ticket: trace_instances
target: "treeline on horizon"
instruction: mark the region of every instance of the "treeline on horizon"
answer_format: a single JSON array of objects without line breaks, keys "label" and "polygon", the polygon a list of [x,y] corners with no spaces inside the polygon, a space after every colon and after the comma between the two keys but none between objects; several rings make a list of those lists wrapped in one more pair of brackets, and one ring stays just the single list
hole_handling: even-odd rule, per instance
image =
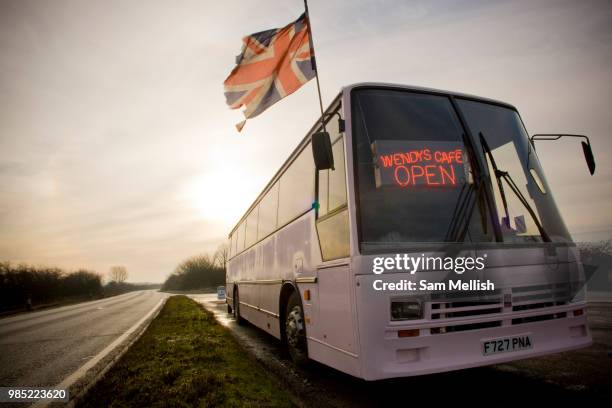
[{"label": "treeline on horizon", "polygon": [[102,275],[90,270],[80,269],[69,273],[59,268],[51,267],[35,266],[24,264],[15,265],[8,262],[0,262],[0,313],[24,309],[31,309],[56,303],[61,303],[70,299],[81,300],[96,299],[115,295],[134,290],[149,288],[159,288],[160,285],[141,285],[124,282],[110,281],[104,285]]},{"label": "treeline on horizon", "polygon": [[180,263],[172,274],[167,279],[162,286],[162,290],[176,290],[180,291],[191,290],[212,290],[219,286],[225,285],[225,263],[227,259],[227,252],[225,246],[221,246],[212,257],[206,254],[193,256]]},{"label": "treeline on horizon", "polygon": [[[134,290],[160,288],[159,284],[135,284],[111,279],[105,285],[101,275],[91,270],[81,269],[69,273],[59,268],[49,267],[39,267],[23,264],[15,265],[8,262],[0,262],[0,313],[27,308],[56,303],[71,299],[80,300],[95,299],[119,294]],[[180,263],[175,270],[162,285],[162,290],[213,290],[219,286],[225,285],[225,264],[227,260],[227,248],[222,245],[212,257],[205,254],[189,258]],[[584,242],[578,243],[581,253],[582,262],[587,266],[593,266],[592,273],[587,276],[589,290],[612,290],[612,239],[598,242]]]}]

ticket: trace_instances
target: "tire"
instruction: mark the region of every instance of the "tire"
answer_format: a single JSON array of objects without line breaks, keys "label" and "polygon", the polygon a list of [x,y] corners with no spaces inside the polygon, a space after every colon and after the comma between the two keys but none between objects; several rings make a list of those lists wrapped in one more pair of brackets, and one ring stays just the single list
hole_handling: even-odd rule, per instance
[{"label": "tire", "polygon": [[308,355],[306,335],[306,330],[302,304],[298,292],[293,292],[290,296],[286,308],[284,330],[287,349],[292,360],[297,366],[304,366],[308,364],[309,360]]},{"label": "tire", "polygon": [[240,313],[240,309],[239,294],[238,288],[236,288],[235,290],[234,288],[233,305],[233,313],[237,324],[240,325],[244,324],[245,320],[241,317]]}]

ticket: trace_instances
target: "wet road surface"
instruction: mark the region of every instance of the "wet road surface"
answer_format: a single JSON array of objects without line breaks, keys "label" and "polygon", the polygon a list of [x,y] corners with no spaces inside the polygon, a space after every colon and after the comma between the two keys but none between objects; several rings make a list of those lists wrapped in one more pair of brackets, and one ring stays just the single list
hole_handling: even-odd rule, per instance
[{"label": "wet road surface", "polygon": [[189,295],[215,314],[218,321],[229,328],[243,345],[262,364],[273,371],[310,406],[355,407],[388,406],[406,405],[420,401],[437,404],[462,402],[477,405],[512,406],[533,404],[543,398],[547,403],[577,404],[612,398],[612,357],[608,356],[612,348],[612,303],[591,303],[588,308],[589,323],[594,342],[589,348],[497,365],[423,376],[368,382],[342,373],[317,363],[313,364],[306,369],[295,368],[286,356],[278,340],[248,323],[242,326],[237,325],[232,316],[227,313],[227,307],[224,301],[216,301],[216,294]]}]

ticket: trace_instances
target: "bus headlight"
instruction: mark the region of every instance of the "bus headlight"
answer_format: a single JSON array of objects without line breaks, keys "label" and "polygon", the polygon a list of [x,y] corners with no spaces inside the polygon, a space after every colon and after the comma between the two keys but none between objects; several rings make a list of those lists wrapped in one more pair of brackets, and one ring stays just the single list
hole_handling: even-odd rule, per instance
[{"label": "bus headlight", "polygon": [[391,302],[391,320],[413,320],[422,318],[422,311],[420,302],[416,301],[409,301],[395,300]]}]

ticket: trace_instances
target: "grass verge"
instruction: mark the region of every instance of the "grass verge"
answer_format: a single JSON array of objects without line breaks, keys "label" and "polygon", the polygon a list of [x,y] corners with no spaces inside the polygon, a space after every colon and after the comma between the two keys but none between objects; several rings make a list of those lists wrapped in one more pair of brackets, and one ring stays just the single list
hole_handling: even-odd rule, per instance
[{"label": "grass verge", "polygon": [[139,407],[250,406],[283,407],[292,406],[289,394],[260,366],[249,358],[228,331],[214,320],[213,315],[185,296],[172,296],[146,331],[125,354],[87,394],[78,407]]}]

